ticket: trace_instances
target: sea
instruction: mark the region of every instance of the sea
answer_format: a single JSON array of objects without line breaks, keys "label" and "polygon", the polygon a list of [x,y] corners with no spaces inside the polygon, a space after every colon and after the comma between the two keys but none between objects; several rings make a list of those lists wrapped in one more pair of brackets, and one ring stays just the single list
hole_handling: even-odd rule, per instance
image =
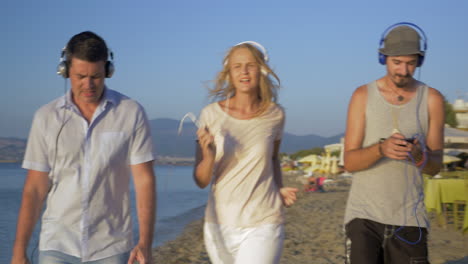
[{"label": "sea", "polygon": [[[156,165],[155,170],[157,178],[157,213],[153,247],[159,246],[165,242],[173,239],[182,232],[185,226],[189,223],[203,217],[205,205],[208,195],[208,188],[200,189],[195,185],[192,176],[193,166]],[[22,190],[27,171],[21,168],[21,163],[0,163],[0,263],[10,263],[12,248],[15,236],[16,228],[16,223],[21,201]],[[37,249],[39,238],[40,220],[36,225],[28,249],[28,257],[32,258],[35,264],[37,262]],[[138,241],[138,230],[136,214],[134,187],[132,182],[131,189],[131,201],[134,235],[134,240]]]}]

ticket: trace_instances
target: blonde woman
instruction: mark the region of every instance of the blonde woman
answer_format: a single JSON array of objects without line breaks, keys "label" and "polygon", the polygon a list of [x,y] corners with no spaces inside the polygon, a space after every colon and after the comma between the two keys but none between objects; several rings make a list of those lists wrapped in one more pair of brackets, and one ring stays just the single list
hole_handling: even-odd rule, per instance
[{"label": "blonde woman", "polygon": [[283,109],[276,103],[279,78],[267,64],[268,56],[264,47],[255,42],[248,41],[233,46],[224,58],[222,71],[218,74],[214,88],[211,92],[211,96],[222,99],[205,107],[201,112],[200,121],[201,126],[197,133],[198,139],[194,177],[198,187],[203,188],[211,184],[211,190],[208,201],[205,216],[204,234],[205,244],[212,263],[270,264],[279,262],[284,238],[283,217],[283,206],[290,206],[295,202],[297,189],[283,186],[278,154],[284,127],[285,114]]}]

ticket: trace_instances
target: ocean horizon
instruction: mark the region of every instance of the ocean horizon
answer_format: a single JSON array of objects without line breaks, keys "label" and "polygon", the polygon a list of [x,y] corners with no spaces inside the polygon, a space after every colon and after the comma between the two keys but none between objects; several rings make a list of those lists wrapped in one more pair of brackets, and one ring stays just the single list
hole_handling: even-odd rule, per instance
[{"label": "ocean horizon", "polygon": [[[208,188],[203,189],[199,189],[195,184],[192,177],[192,166],[155,165],[155,170],[157,178],[157,212],[153,248],[177,237],[183,230],[187,224],[203,217],[205,205],[208,195]],[[17,217],[21,202],[22,190],[27,171],[21,168],[21,163],[0,163],[0,209],[2,213],[0,216],[0,263],[9,263],[11,258],[13,242],[15,237]],[[37,261],[40,221],[35,226],[33,234],[28,247],[28,257],[31,257],[34,251],[34,261]],[[136,215],[135,198],[133,183],[131,185],[131,213],[133,224],[134,240],[137,241],[138,237],[138,228]]]}]

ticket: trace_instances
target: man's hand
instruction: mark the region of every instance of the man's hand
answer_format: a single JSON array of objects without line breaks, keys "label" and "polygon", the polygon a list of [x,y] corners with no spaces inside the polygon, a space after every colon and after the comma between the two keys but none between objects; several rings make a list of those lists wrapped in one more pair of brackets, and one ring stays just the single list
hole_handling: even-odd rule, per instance
[{"label": "man's hand", "polygon": [[411,154],[411,158],[408,159],[411,161],[412,161],[416,164],[421,163],[419,162],[424,162],[424,159],[427,159],[427,154],[426,154],[428,150],[426,146],[426,150],[423,150],[421,145],[418,140],[419,139],[415,139],[415,140],[412,147]]},{"label": "man's hand", "polygon": [[135,246],[135,247],[131,252],[129,257],[128,264],[133,264],[136,260],[140,264],[152,264],[153,262],[151,251],[151,246],[143,246],[139,244]]},{"label": "man's hand", "polygon": [[405,138],[402,134],[398,133],[395,133],[390,137],[386,139],[382,142],[380,146],[382,154],[386,157],[393,159],[400,160],[406,160],[408,157],[408,153],[412,151],[413,145],[405,140]]},{"label": "man's hand", "polygon": [[27,246],[34,229],[34,227],[41,214],[43,204],[49,191],[50,183],[48,176],[48,172],[37,171],[33,170],[28,170],[25,183],[23,188],[23,192],[20,210],[18,216],[16,236],[13,247],[13,251],[11,263],[20,264],[29,263],[26,253]]},{"label": "man's hand", "polygon": [[19,256],[13,255],[12,259],[11,260],[11,264],[30,264],[30,263],[26,255]]},{"label": "man's hand", "polygon": [[147,264],[152,263],[151,247],[153,239],[156,207],[156,179],[153,168],[153,161],[132,165],[132,171],[135,189],[137,213],[139,228],[139,242],[130,253],[128,264],[133,264],[134,261],[138,261],[141,264]]}]

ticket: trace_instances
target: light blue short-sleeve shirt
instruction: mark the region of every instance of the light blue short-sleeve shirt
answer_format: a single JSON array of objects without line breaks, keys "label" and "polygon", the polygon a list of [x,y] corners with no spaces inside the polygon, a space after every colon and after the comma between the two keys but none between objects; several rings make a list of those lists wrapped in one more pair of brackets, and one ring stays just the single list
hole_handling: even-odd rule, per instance
[{"label": "light blue short-sleeve shirt", "polygon": [[70,92],[63,96],[40,108],[35,114],[27,145],[23,166],[25,169],[49,172],[51,187],[47,197],[46,209],[42,217],[42,223],[39,250],[55,250],[90,261],[101,259],[128,251],[133,247],[133,238],[130,211],[129,184],[132,165],[154,160],[153,146],[149,123],[144,110],[137,102],[113,90],[106,88],[102,99],[89,124],[72,102]]}]

